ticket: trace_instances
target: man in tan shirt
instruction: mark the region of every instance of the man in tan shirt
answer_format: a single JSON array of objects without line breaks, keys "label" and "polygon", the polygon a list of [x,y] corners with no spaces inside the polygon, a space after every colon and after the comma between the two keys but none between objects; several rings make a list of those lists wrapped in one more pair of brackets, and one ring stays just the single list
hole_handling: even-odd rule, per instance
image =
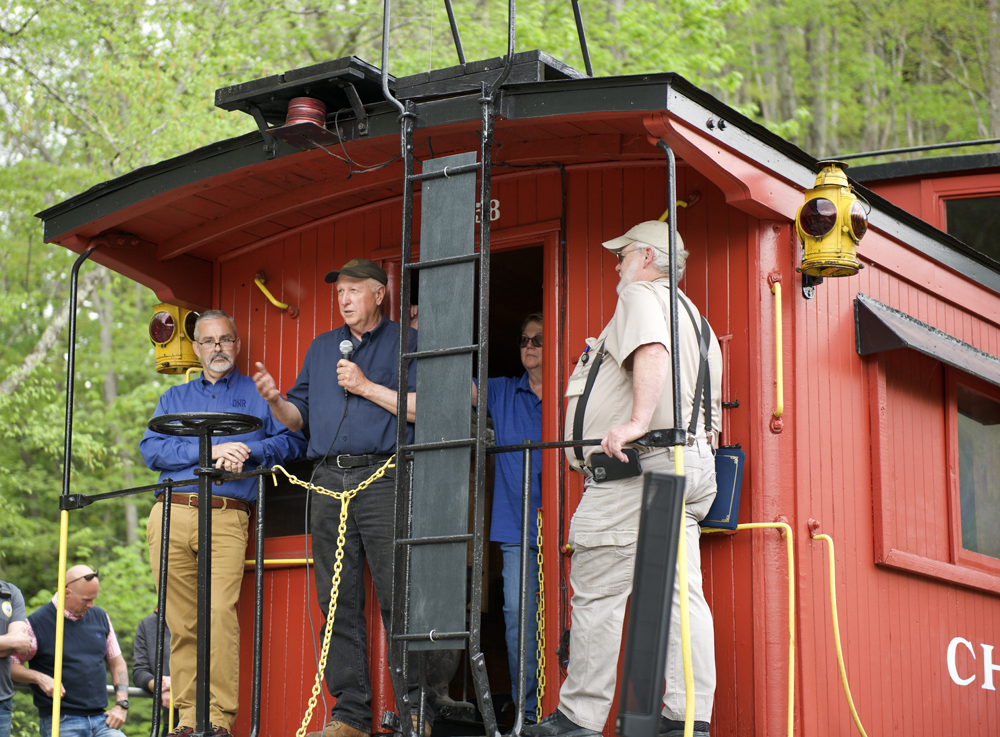
[{"label": "man in tan shirt", "polygon": [[[568,541],[574,551],[570,581],[573,589],[570,663],[556,712],[523,732],[528,737],[594,737],[603,730],[612,704],[626,603],[631,590],[640,515],[642,476],[635,476],[609,481],[595,478],[590,457],[601,452],[625,461],[624,448],[636,448],[643,470],[674,471],[674,448],[647,448],[634,442],[651,430],[671,428],[674,424],[671,375],[669,289],[669,225],[651,220],[638,225],[620,237],[602,244],[618,256],[619,298],[614,315],[597,340],[588,339],[588,347],[569,381],[566,435],[570,435],[590,370],[598,370],[584,410],[581,438],[603,438],[601,445],[584,448],[581,460],[572,448],[566,451],[572,466],[586,475],[585,492],[570,525]],[[712,430],[706,429],[704,406],[694,407],[700,355],[698,333],[704,329],[696,307],[681,293],[692,315],[680,305],[679,336],[681,403],[684,428],[696,411],[696,429],[684,451],[687,550],[692,652],[695,687],[695,737],[707,737],[715,690],[714,634],[711,614],[703,597],[698,522],[706,516],[716,495],[714,452],[720,426],[722,355],[714,333],[710,334],[708,359],[710,373]],[[667,657],[660,737],[680,737],[683,733],[685,696],[679,622],[679,587],[675,584]],[[678,235],[677,265],[682,276],[687,254]],[[599,369],[594,369],[597,354],[602,356]]]}]

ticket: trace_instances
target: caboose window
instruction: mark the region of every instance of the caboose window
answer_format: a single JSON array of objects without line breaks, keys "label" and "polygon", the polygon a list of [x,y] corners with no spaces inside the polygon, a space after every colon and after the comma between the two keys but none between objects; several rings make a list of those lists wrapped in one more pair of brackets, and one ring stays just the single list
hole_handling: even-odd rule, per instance
[{"label": "caboose window", "polygon": [[978,251],[1000,262],[1000,195],[992,196],[945,200],[947,232]]},{"label": "caboose window", "polygon": [[958,466],[962,549],[1000,559],[1000,483],[1000,403],[969,387],[959,384],[957,391]]}]

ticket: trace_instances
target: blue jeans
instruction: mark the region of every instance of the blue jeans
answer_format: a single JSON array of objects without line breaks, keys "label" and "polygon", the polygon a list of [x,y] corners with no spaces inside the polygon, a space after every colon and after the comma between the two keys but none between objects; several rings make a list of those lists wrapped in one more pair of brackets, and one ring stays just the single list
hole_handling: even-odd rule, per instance
[{"label": "blue jeans", "polygon": [[9,737],[11,731],[12,719],[12,697],[0,701],[0,737]]},{"label": "blue jeans", "polygon": [[[98,715],[88,716],[60,715],[59,732],[60,737],[125,737],[124,733],[120,731],[107,726],[105,713],[102,712]],[[40,737],[51,737],[52,729],[52,717],[40,717]]]},{"label": "blue jeans", "polygon": [[[512,543],[500,543],[503,565],[502,569],[504,596],[505,635],[512,686],[512,696],[516,702],[517,694],[518,627],[520,568],[520,545]],[[537,628],[536,615],[538,607],[539,582],[538,577],[537,548],[530,547],[530,555],[528,581],[527,622],[527,634],[525,658],[526,668],[526,679],[525,718],[531,721],[536,720],[537,692]]]}]

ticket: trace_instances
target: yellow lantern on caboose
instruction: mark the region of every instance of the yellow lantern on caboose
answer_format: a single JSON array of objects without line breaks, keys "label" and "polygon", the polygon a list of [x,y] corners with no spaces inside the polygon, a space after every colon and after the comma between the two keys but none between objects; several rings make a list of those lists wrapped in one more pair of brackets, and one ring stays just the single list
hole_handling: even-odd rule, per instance
[{"label": "yellow lantern on caboose", "polygon": [[857,258],[857,246],[868,228],[868,210],[852,189],[844,172],[848,165],[841,162],[826,161],[819,164],[822,168],[817,177],[813,188],[805,192],[805,202],[796,213],[796,228],[803,251],[802,265],[796,271],[815,277],[837,277],[855,275],[863,266]]},{"label": "yellow lantern on caboose", "polygon": [[194,336],[194,329],[199,313],[172,305],[163,303],[156,305],[148,327],[149,336],[156,349],[156,372],[167,374],[176,374],[185,372],[189,368],[200,366],[200,362],[193,348]]}]

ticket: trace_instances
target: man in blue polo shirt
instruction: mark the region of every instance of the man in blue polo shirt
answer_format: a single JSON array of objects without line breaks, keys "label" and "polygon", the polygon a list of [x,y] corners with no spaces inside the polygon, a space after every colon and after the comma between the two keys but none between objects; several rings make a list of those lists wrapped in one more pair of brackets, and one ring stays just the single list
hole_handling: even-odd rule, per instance
[{"label": "man in blue polo shirt", "polygon": [[[368,259],[351,259],[339,270],[328,272],[325,281],[336,284],[337,298],[344,325],[313,339],[295,385],[283,400],[272,377],[261,362],[254,377],[261,396],[268,402],[276,419],[292,429],[307,429],[309,440],[308,457],[315,462],[314,484],[338,492],[353,489],[372,476],[395,451],[400,326],[384,317],[381,307],[386,294],[387,275],[381,267]],[[389,468],[387,474],[363,489],[350,503],[336,616],[324,676],[330,693],[337,699],[323,733],[323,737],[368,737],[372,726],[371,694],[367,649],[363,564],[367,558],[386,629],[390,623],[393,553],[395,473]],[[317,595],[324,617],[328,612],[337,546],[340,501],[315,491],[311,497],[311,528]],[[409,362],[406,443],[412,443],[416,404],[416,363]],[[419,690],[411,670],[410,704],[417,709]],[[417,332],[409,330],[409,350],[416,350]]]},{"label": "man in blue polo shirt", "polygon": [[[517,445],[526,440],[541,442],[542,435],[542,313],[533,313],[523,320],[518,341],[521,361],[526,371],[520,378],[498,377],[488,379],[487,410],[492,420],[498,446]],[[517,699],[518,629],[519,621],[521,513],[523,493],[523,453],[494,454],[495,468],[490,540],[501,544],[505,632],[513,698]],[[537,608],[538,604],[537,515],[533,513],[529,537],[531,542],[529,566],[527,606],[525,723],[537,721]],[[541,505],[541,453],[535,450],[532,454],[531,483],[531,510],[537,510]],[[473,405],[478,403],[477,389],[473,385]]]},{"label": "man in blue polo shirt", "polygon": [[[196,322],[194,349],[204,367],[200,378],[168,389],[161,397],[154,416],[187,412],[234,412],[262,419],[262,428],[252,433],[213,439],[212,458],[216,467],[231,473],[288,462],[304,454],[305,438],[276,422],[249,377],[241,374],[234,364],[242,346],[233,320],[223,311],[213,310],[203,313]],[[212,658],[209,718],[215,733],[228,735],[238,710],[239,625],[235,608],[242,584],[250,505],[256,501],[257,478],[229,481],[213,489],[212,538],[211,625]],[[196,700],[198,528],[197,494],[173,492],[171,520],[166,617],[171,634],[171,684],[180,722],[172,734],[183,737],[194,732]],[[148,468],[160,472],[160,481],[193,479],[199,462],[199,438],[165,435],[147,429],[139,446]],[[146,531],[153,575],[159,587],[162,510],[162,500],[153,505]]]}]

